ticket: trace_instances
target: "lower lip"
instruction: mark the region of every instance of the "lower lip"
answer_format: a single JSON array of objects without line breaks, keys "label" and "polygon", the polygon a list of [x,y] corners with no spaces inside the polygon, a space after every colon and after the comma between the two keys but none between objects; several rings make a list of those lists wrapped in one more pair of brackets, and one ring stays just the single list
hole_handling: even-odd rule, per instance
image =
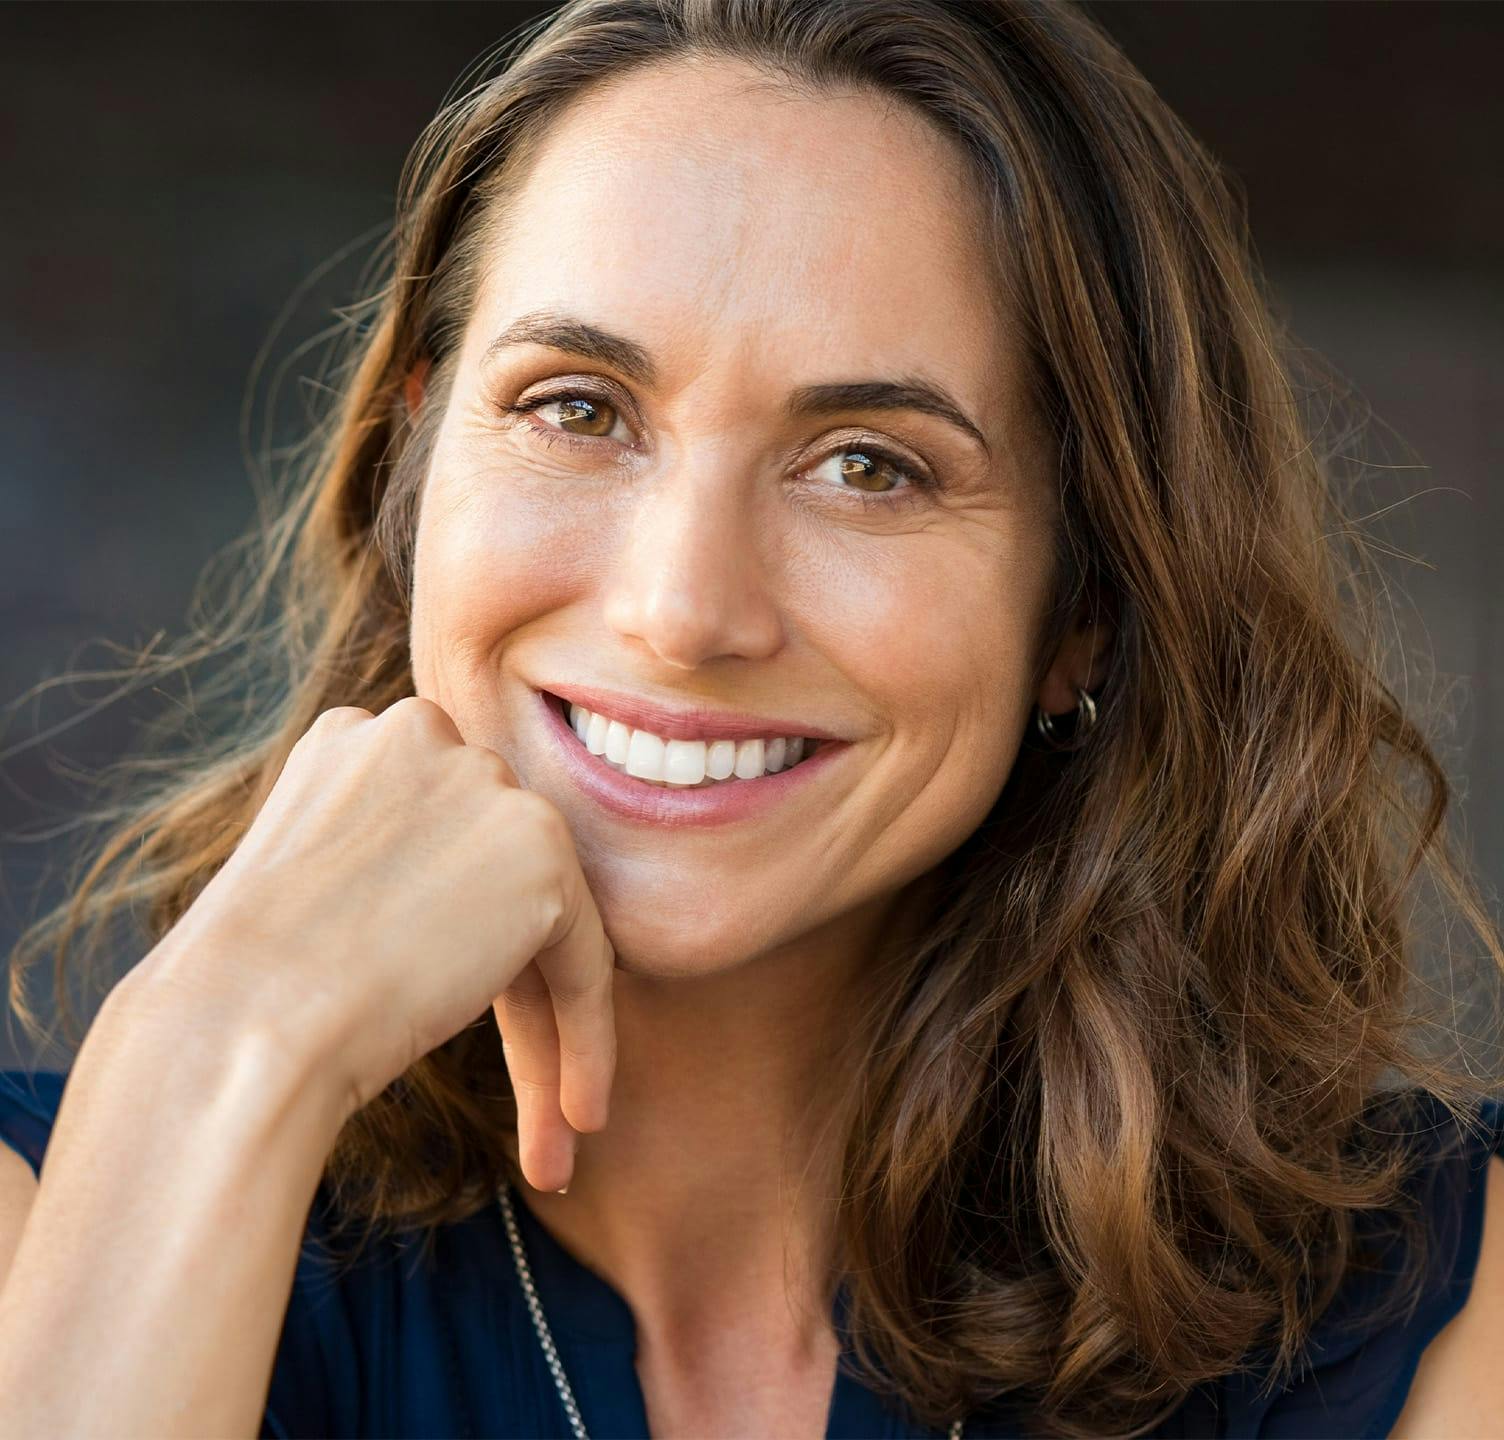
[{"label": "lower lip", "polygon": [[674,787],[654,785],[623,773],[587,749],[570,726],[556,700],[542,692],[537,692],[547,723],[559,741],[563,762],[580,789],[609,811],[625,819],[660,825],[714,825],[753,817],[806,788],[849,748],[849,742],[822,740],[814,752],[793,767],[752,780],[731,780],[704,787]]}]

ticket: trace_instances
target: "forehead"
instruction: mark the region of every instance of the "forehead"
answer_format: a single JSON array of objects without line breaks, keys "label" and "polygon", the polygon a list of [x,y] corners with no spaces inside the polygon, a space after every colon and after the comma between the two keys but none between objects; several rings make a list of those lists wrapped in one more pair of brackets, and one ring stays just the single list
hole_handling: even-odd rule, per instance
[{"label": "forehead", "polygon": [[866,93],[811,95],[783,88],[737,61],[697,58],[651,66],[590,91],[554,122],[534,157],[506,232],[487,257],[476,317],[488,336],[518,313],[545,307],[582,315],[638,339],[666,363],[701,373],[718,363],[742,364],[794,380],[861,368],[932,374],[984,416],[999,405],[1005,331],[984,257],[982,215],[959,149],[926,119],[895,99]]}]

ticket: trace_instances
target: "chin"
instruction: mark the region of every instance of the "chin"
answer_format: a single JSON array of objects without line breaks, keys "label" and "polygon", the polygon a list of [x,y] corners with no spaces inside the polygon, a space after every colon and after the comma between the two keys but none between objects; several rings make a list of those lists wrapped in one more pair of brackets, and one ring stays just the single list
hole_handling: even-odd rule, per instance
[{"label": "chin", "polygon": [[646,925],[624,918],[618,921],[603,908],[602,919],[613,946],[617,968],[626,973],[646,978],[677,979],[701,978],[733,969],[753,958],[755,953],[744,941],[735,944],[723,937],[705,934],[703,925],[667,926],[660,919]]},{"label": "chin", "polygon": [[729,966],[703,956],[666,955],[661,950],[641,953],[617,948],[616,963],[619,972],[641,979],[664,980],[688,980],[703,979],[735,966],[735,961]]},{"label": "chin", "polygon": [[641,974],[697,976],[732,968],[779,941],[790,918],[789,906],[778,899],[778,883],[731,886],[719,870],[693,865],[671,865],[649,849],[634,855],[596,853],[587,843],[581,847],[581,869],[623,970]]}]

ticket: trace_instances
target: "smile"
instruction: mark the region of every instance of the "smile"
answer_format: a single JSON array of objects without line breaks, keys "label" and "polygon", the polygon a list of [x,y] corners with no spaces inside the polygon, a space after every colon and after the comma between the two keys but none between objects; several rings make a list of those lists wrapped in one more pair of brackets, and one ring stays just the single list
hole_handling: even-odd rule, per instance
[{"label": "smile", "polygon": [[686,787],[700,787],[754,780],[795,766],[818,746],[818,740],[780,736],[740,739],[688,740],[662,737],[568,701],[565,714],[578,738],[587,750],[625,774],[651,784]]},{"label": "smile", "polygon": [[660,825],[704,825],[749,818],[804,789],[852,747],[849,742],[824,738],[776,735],[729,738],[679,739],[640,729],[542,690],[536,692],[549,728],[556,738],[556,753],[577,788],[620,818]]}]

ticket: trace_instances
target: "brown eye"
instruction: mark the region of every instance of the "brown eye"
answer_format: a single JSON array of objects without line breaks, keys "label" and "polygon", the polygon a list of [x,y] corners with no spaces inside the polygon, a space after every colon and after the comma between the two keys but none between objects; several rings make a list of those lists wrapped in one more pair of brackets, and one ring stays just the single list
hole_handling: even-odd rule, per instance
[{"label": "brown eye", "polygon": [[843,494],[848,498],[837,503],[863,507],[870,510],[895,512],[901,506],[920,503],[942,487],[931,474],[897,452],[867,440],[844,445],[827,453],[826,457],[806,473],[817,478],[824,474],[818,489],[827,494]]},{"label": "brown eye", "polygon": [[617,419],[616,409],[609,401],[593,399],[582,396],[572,396],[548,402],[559,406],[557,423],[568,433],[590,436],[608,436],[614,427]]},{"label": "brown eye", "polygon": [[[887,488],[894,488],[891,475],[895,468],[881,455],[857,449],[851,449],[839,452],[842,457],[840,472],[843,481],[851,488],[873,493],[886,493]],[[884,470],[890,471],[890,478],[885,487],[882,476]]]},{"label": "brown eye", "polygon": [[514,415],[528,415],[552,405],[559,406],[559,421],[545,420],[543,428],[581,439],[602,439],[611,434],[621,417],[621,411],[605,397],[582,390],[557,390],[550,394],[540,394],[507,406],[507,411]]},{"label": "brown eye", "polygon": [[[562,438],[567,443],[609,437],[623,419],[623,411],[606,395],[571,387],[533,396],[504,407],[507,413],[520,416],[540,412],[540,419],[535,426],[539,439],[553,444]],[[556,409],[559,413],[556,418],[544,412]]]}]

